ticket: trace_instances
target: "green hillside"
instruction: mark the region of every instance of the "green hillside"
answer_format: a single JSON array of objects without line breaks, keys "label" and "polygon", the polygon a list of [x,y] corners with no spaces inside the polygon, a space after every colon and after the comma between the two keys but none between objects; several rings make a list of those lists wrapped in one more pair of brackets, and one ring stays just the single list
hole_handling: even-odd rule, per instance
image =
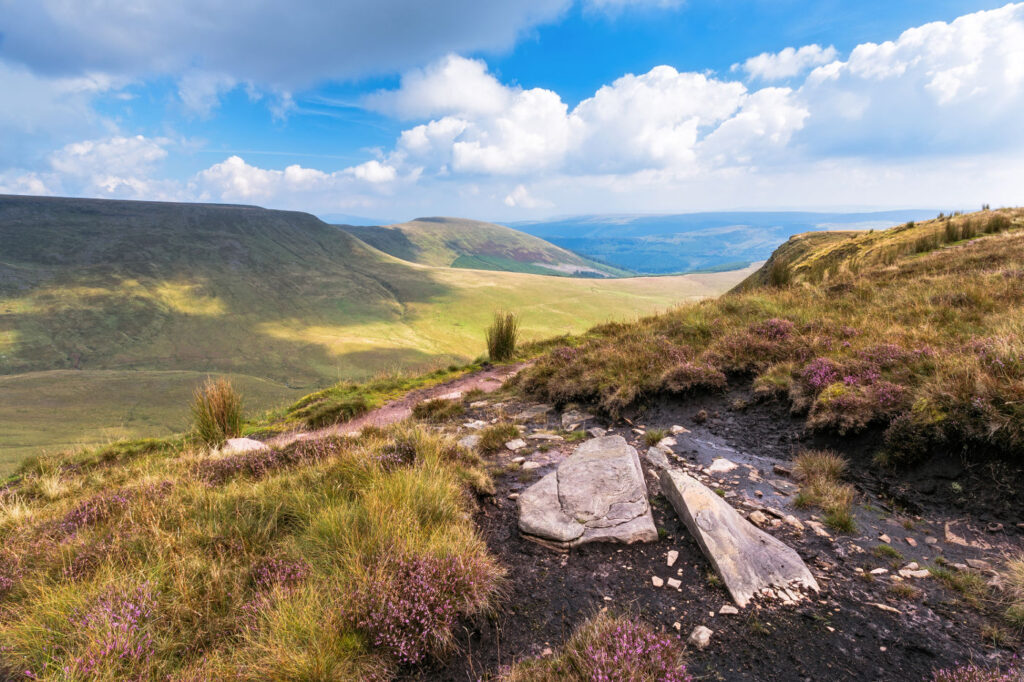
[{"label": "green hillside", "polygon": [[[17,197],[1,197],[0,202],[0,370],[4,389],[0,402],[0,467],[41,447],[54,448],[103,439],[107,429],[119,436],[162,435],[180,430],[186,417],[184,404],[167,396],[184,396],[205,373],[228,373],[243,383],[252,409],[265,409],[341,379],[359,379],[396,369],[423,368],[470,360],[483,351],[482,332],[495,308],[519,310],[527,339],[581,330],[600,321],[654,312],[690,298],[719,294],[743,276],[734,273],[655,279],[593,280],[422,266],[392,258],[308,214],[248,207]],[[153,406],[167,400],[168,410]]]},{"label": "green hillside", "polygon": [[456,218],[430,217],[394,225],[374,227],[340,226],[343,230],[378,249],[403,260],[426,265],[564,276],[603,277],[628,275],[628,271],[597,263],[531,235],[497,224]]}]

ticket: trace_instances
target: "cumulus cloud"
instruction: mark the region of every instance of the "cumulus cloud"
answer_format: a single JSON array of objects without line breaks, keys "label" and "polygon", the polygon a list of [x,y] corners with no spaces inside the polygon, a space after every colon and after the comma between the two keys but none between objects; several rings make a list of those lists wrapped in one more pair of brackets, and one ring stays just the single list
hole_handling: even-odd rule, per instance
[{"label": "cumulus cloud", "polygon": [[377,92],[364,98],[364,104],[369,109],[407,119],[451,115],[468,115],[495,114],[506,108],[512,95],[510,89],[504,86],[488,72],[486,63],[481,60],[467,59],[454,55],[449,55],[423,69],[415,69],[405,73],[401,78],[400,87],[395,90]]},{"label": "cumulus cloud", "polygon": [[50,156],[50,164],[62,187],[71,187],[75,192],[101,196],[129,198],[168,198],[174,194],[167,191],[174,184],[152,179],[157,164],[168,156],[165,147],[170,141],[166,139],[152,139],[138,135],[133,137],[116,136],[103,139],[89,140],[68,144]]},{"label": "cumulus cloud", "polygon": [[776,54],[766,52],[748,59],[741,64],[733,65],[732,70],[736,71],[740,69],[746,72],[751,78],[772,81],[787,79],[803,74],[815,67],[833,62],[838,57],[838,51],[832,46],[823,48],[815,43],[798,49],[789,46]]}]

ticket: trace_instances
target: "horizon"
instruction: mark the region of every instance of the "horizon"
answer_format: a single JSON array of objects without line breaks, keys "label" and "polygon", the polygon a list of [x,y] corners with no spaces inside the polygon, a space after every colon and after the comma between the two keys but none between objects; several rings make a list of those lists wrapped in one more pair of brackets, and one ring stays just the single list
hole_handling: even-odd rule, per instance
[{"label": "horizon", "polygon": [[450,215],[510,224],[591,215],[663,215],[715,212],[873,212],[931,205],[942,211],[1024,203],[1017,179],[1024,174],[1024,125],[1018,116],[1024,97],[1024,3],[955,1],[909,2],[895,8],[875,1],[848,8],[833,0],[804,4],[746,0],[726,6],[706,0],[535,0],[512,7],[480,7],[458,0],[424,9],[402,0],[372,7],[331,7],[309,0],[282,11],[260,4],[229,18],[198,4],[166,9],[146,1],[128,13],[112,5],[71,7],[47,0],[29,6],[1,5],[0,86],[20,95],[0,105],[0,193],[239,204],[368,218]]}]

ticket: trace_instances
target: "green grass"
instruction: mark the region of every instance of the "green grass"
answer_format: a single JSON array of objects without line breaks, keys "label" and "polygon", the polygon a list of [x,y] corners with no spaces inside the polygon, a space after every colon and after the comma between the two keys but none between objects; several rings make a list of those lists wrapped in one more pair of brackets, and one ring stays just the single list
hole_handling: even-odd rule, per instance
[{"label": "green grass", "polygon": [[[489,485],[479,459],[445,438],[408,424],[360,438],[311,442],[257,461],[257,467],[204,457],[183,443],[124,444],[67,458],[41,458],[28,463],[0,499],[0,669],[29,670],[44,677],[67,666],[73,679],[360,679],[393,674],[402,662],[399,645],[419,657],[445,656],[453,644],[452,619],[488,613],[499,597],[503,571],[488,553],[470,518],[473,503],[465,488]],[[378,638],[386,623],[398,637]],[[212,466],[225,474],[211,479]]]},{"label": "green grass", "polygon": [[[103,442],[109,429],[121,436],[156,436],[181,429],[188,403],[176,399],[179,391],[191,392],[185,372],[199,380],[209,374],[252,377],[265,383],[257,390],[239,384],[253,410],[263,410],[341,381],[362,381],[401,370],[428,371],[451,364],[466,364],[485,352],[484,333],[494,309],[515,309],[521,317],[523,342],[583,331],[595,323],[661,311],[683,301],[721,293],[741,277],[732,273],[683,277],[606,280],[559,278],[557,289],[550,278],[526,274],[432,267],[407,263],[370,248],[353,237],[306,214],[241,207],[22,198],[4,199],[0,220],[0,381],[30,384],[44,394],[15,402],[12,392],[0,396],[0,460],[10,461],[35,450]],[[71,381],[90,398],[80,403],[60,384],[72,370],[82,372]],[[57,421],[23,408],[30,404],[63,415]],[[164,401],[158,378],[176,394]],[[134,372],[141,387],[128,385]]]}]

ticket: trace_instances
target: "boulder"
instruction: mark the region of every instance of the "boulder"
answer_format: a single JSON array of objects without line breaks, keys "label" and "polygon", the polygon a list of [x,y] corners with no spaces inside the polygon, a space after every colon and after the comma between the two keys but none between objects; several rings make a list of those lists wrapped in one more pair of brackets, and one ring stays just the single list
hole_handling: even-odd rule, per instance
[{"label": "boulder", "polygon": [[657,531],[649,505],[646,486],[637,451],[620,436],[610,436],[589,440],[577,447],[573,454],[560,462],[555,471],[549,473],[523,493],[519,500],[519,527],[524,536],[561,549],[597,541],[605,541],[627,543],[658,540]]},{"label": "boulder", "polygon": [[224,443],[215,451],[215,455],[226,456],[240,454],[249,452],[266,451],[271,449],[266,443],[248,438],[231,438]]},{"label": "boulder", "polygon": [[724,500],[698,481],[680,471],[666,470],[661,473],[661,488],[722,579],[736,604],[743,608],[757,595],[776,596],[788,601],[799,599],[802,588],[818,592],[819,587],[812,574],[795,550],[751,524]]}]

